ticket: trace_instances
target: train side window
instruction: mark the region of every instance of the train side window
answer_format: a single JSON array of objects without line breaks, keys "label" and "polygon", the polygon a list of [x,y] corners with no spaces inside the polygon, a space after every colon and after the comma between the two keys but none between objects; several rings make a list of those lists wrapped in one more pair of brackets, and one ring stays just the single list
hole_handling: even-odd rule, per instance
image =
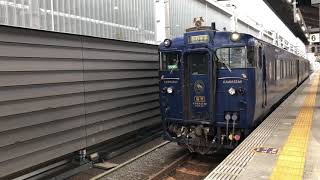
[{"label": "train side window", "polygon": [[290,62],[289,60],[287,64],[288,72],[288,77],[292,76],[291,75]]},{"label": "train side window", "polygon": [[288,61],[283,61],[283,62],[284,76],[282,77],[286,78],[287,76],[287,64],[286,66],[287,62]]},{"label": "train side window", "polygon": [[277,78],[275,79],[279,80],[281,76],[281,70],[280,65],[280,61],[281,60],[277,59],[276,63],[277,61],[276,66],[277,71],[276,69],[277,73]]},{"label": "train side window", "polygon": [[281,59],[279,62],[279,64],[280,68],[279,66],[280,72],[279,70],[280,74],[280,79],[284,78],[283,77],[282,63]]},{"label": "train side window", "polygon": [[274,71],[274,77],[273,75],[274,79],[272,80],[277,80],[277,74],[279,74],[278,70],[277,69],[277,64],[278,60],[276,59],[275,58],[273,65],[274,69],[273,67]]},{"label": "train side window", "polygon": [[274,69],[272,67],[272,61],[268,61],[270,62],[267,64],[269,64],[268,69],[269,71],[268,75],[269,73],[269,80],[273,80],[273,76],[274,72],[273,74]]},{"label": "train side window", "polygon": [[289,65],[290,73],[290,78],[292,75],[292,62],[290,61]]},{"label": "train side window", "polygon": [[287,61],[287,77],[290,77],[290,63],[291,62]]},{"label": "train side window", "polygon": [[253,67],[254,63],[255,55],[255,47],[253,46],[248,46],[247,51],[247,58],[248,60],[247,67]]},{"label": "train side window", "polygon": [[261,70],[262,67],[262,47],[259,47],[259,53],[258,66]]},{"label": "train side window", "polygon": [[[248,60],[247,50],[246,47],[232,47],[228,48],[220,48],[216,50],[216,55],[218,59],[218,63],[219,62],[228,66],[231,68],[246,68],[249,63]],[[225,68],[225,66],[221,65],[220,64],[220,68]]]},{"label": "train side window", "polygon": [[293,64],[291,60],[291,76],[293,76],[293,71],[294,73],[293,68]]},{"label": "train side window", "polygon": [[291,73],[290,72],[290,62],[288,60],[287,64],[287,68],[288,72],[286,73],[288,73],[288,77],[289,77]]}]

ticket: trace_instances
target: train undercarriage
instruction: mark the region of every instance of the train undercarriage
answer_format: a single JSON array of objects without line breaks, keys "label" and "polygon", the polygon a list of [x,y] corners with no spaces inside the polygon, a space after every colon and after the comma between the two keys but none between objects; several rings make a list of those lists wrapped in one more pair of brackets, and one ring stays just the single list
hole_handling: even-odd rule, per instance
[{"label": "train undercarriage", "polygon": [[228,123],[227,127],[223,127],[215,126],[209,123],[192,124],[174,123],[170,122],[165,125],[165,139],[176,142],[180,145],[185,147],[191,152],[196,152],[202,154],[211,154],[220,150],[220,149],[227,150],[232,150],[244,139],[245,135],[245,129],[236,128],[236,123]]}]

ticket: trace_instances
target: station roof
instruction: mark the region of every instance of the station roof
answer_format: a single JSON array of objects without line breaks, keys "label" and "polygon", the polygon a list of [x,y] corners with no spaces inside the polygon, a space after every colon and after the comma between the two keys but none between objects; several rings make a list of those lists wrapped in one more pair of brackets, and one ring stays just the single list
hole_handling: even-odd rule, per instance
[{"label": "station roof", "polygon": [[[293,33],[296,36],[302,40],[305,44],[309,44],[307,37],[306,38],[305,33],[302,29],[300,24],[294,22],[293,6],[292,4],[293,0],[264,0],[265,2],[277,15],[287,26]],[[319,21],[318,8],[311,5],[311,0],[297,0],[297,7],[300,11],[302,16],[302,22],[304,22],[309,33],[312,32],[319,32]]]}]

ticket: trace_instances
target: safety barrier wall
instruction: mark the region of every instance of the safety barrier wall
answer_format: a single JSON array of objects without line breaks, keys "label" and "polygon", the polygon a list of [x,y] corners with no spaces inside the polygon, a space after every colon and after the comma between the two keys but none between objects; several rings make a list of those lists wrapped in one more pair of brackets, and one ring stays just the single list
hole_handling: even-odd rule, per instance
[{"label": "safety barrier wall", "polygon": [[38,164],[110,139],[143,127],[160,123],[158,103],[158,85],[157,71],[158,67],[157,46],[89,37],[26,29],[0,26],[0,178],[7,175]]}]

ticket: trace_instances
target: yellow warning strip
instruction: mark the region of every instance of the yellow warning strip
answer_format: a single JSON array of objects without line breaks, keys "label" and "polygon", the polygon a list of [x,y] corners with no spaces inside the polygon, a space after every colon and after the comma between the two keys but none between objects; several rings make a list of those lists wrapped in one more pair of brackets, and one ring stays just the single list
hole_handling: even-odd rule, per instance
[{"label": "yellow warning strip", "polygon": [[305,160],[308,144],[309,135],[311,128],[313,116],[314,108],[316,101],[316,97],[317,89],[319,81],[319,74],[316,74],[309,92],[305,99],[304,103],[299,112],[292,129],[284,146],[278,157],[277,161],[270,178],[272,180],[302,180],[304,171]]}]

